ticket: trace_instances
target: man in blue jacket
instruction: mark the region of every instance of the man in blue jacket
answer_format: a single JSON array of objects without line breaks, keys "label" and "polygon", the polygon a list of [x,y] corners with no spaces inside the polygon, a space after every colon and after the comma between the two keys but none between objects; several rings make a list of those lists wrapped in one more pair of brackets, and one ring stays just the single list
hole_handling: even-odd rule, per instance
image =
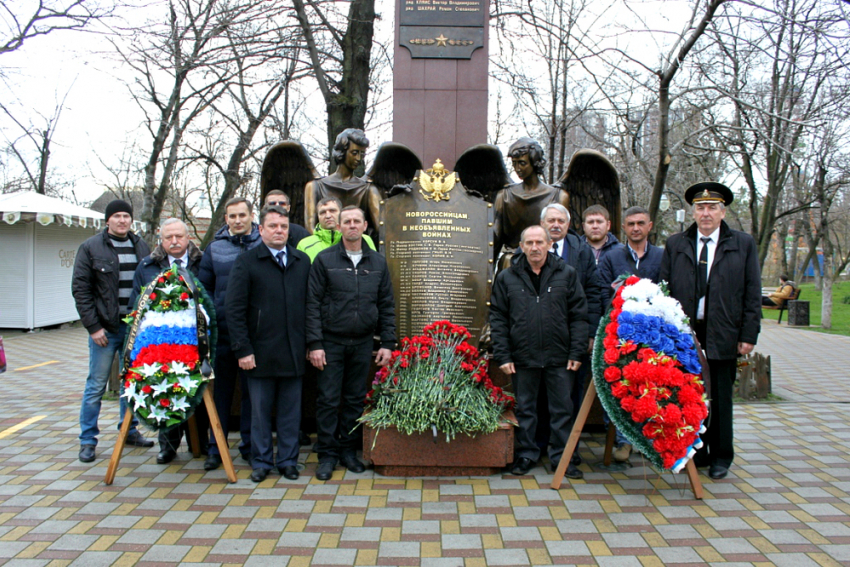
[{"label": "man in blue jacket", "polygon": [[544,227],[533,225],[522,232],[520,244],[523,252],[513,257],[510,267],[499,272],[494,281],[491,299],[490,319],[494,361],[504,373],[512,376],[517,403],[516,415],[519,426],[516,435],[516,454],[511,474],[526,475],[539,458],[541,451],[534,439],[537,422],[537,399],[541,383],[546,388],[549,400],[551,439],[549,454],[551,466],[557,468],[569,436],[573,407],[570,396],[575,372],[581,367],[581,359],[587,349],[587,321],[586,300],[575,269],[548,252],[551,247],[551,240]]},{"label": "man in blue jacket", "polygon": [[[613,294],[612,284],[622,275],[635,275],[659,283],[659,274],[663,249],[649,243],[648,238],[653,226],[648,210],[635,205],[625,211],[623,228],[628,243],[619,245],[606,254],[599,264],[599,272],[603,287],[603,306],[606,311]],[[616,434],[616,448],[613,454],[614,460],[622,462],[627,461],[633,447],[618,430]],[[606,413],[605,418],[607,424],[608,418]]]},{"label": "man in blue jacket", "polygon": [[[225,216],[226,226],[221,228],[203,253],[198,278],[213,299],[217,314],[218,338],[216,349],[214,396],[217,412],[220,418],[225,438],[228,434],[228,423],[237,379],[240,380],[242,397],[240,426],[241,434],[240,453],[245,461],[250,461],[250,426],[251,404],[248,388],[231,348],[225,301],[230,273],[238,256],[262,243],[258,227],[253,221],[253,205],[245,198],[235,197],[225,204]],[[220,448],[211,441],[207,458],[204,464],[204,470],[215,470],[221,465]]]}]

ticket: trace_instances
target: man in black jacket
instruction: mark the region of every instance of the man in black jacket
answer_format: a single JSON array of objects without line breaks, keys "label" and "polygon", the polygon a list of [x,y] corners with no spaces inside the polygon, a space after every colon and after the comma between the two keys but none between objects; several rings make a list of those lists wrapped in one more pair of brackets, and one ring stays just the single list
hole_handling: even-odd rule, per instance
[{"label": "man in black jacket", "polygon": [[[115,353],[122,350],[127,326],[122,320],[130,311],[129,301],[131,293],[133,275],[139,260],[150,253],[148,245],[131,231],[133,210],[130,204],[122,200],[114,200],[107,205],[105,212],[106,230],[87,239],[80,247],[76,256],[72,284],[72,294],[83,325],[90,334],[89,343],[90,365],[80,412],[80,462],[92,462],[95,458],[95,450],[99,429],[97,424],[103,396],[105,392]],[[152,447],[154,442],[145,438],[137,431],[135,420],[125,443],[132,446]],[[122,397],[119,403],[119,428],[127,407],[126,399]]]},{"label": "man in black jacket", "polygon": [[374,335],[379,333],[381,342],[375,361],[380,366],[387,365],[396,342],[393,291],[386,260],[367,245],[362,237],[367,225],[363,211],[356,206],[347,206],[340,212],[341,241],[319,253],[315,258],[310,275],[307,305],[307,340],[310,361],[319,371],[317,409],[318,440],[316,445],[319,461],[316,479],[329,480],[338,461],[350,471],[358,473],[366,469],[355,455],[357,434],[353,431],[363,410]]},{"label": "man in black jacket", "polygon": [[726,186],[712,181],[693,185],[686,191],[685,198],[693,207],[694,223],[685,232],[673,235],[666,242],[660,270],[660,279],[667,281],[670,294],[680,302],[705,352],[710,372],[710,392],[711,406],[707,431],[702,437],[704,444],[695,457],[696,466],[710,465],[709,476],[714,479],[724,479],[734,458],[733,435],[733,387],[736,376],[738,356],[749,354],[753,349],[760,331],[761,291],[760,271],[756,243],[750,235],[730,228],[725,222],[725,207],[733,201],[733,194]]},{"label": "man in black jacket", "polygon": [[[142,259],[136,269],[133,281],[133,290],[129,306],[134,306],[143,288],[153,281],[160,273],[176,264],[197,276],[203,253],[190,240],[188,226],[182,221],[176,218],[168,218],[160,224],[160,243],[150,255]],[[158,464],[167,464],[176,457],[182,434],[186,432],[187,444],[189,437],[187,428],[185,423],[165,431],[160,431],[158,438],[160,450],[156,460]],[[195,413],[201,448],[205,452],[207,447],[209,422],[205,407],[202,403],[196,408]]]},{"label": "man in black jacket", "polygon": [[[551,430],[549,456],[553,471],[557,466],[569,436],[573,405],[570,398],[574,374],[581,366],[581,358],[587,352],[588,333],[586,300],[575,269],[548,253],[552,242],[543,226],[535,225],[525,229],[521,236],[522,254],[516,255],[508,269],[500,271],[495,280],[491,299],[490,318],[494,362],[507,374],[512,375],[517,402],[516,416],[519,426],[516,435],[516,457],[511,472],[516,475],[525,475],[540,457],[540,450],[533,439],[537,424],[537,396],[542,381],[548,392]],[[580,478],[580,472],[570,463],[572,478]]]},{"label": "man in black jacket", "polygon": [[[226,309],[232,350],[242,371],[246,373],[246,380],[251,399],[251,442],[252,482],[262,482],[274,466],[286,479],[295,480],[299,475],[297,467],[302,381],[305,370],[305,313],[306,291],[310,268],[309,257],[287,244],[289,220],[288,210],[272,205],[261,210],[259,230],[263,243],[237,257],[230,273],[226,296]],[[276,410],[277,458],[272,443],[272,414]]]}]

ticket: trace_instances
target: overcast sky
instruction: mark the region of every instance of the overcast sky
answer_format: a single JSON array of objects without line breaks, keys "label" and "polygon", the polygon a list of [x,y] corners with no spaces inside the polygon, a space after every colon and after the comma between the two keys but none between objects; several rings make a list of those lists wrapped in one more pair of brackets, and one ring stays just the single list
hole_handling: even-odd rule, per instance
[{"label": "overcast sky", "polygon": [[[140,140],[146,152],[150,143],[145,131],[139,132],[142,114],[128,94],[126,87],[117,77],[124,71],[116,65],[112,47],[105,38],[94,33],[62,32],[30,39],[19,51],[2,56],[3,91],[2,100],[24,120],[30,120],[36,127],[43,127],[45,120],[39,114],[49,118],[63,98],[67,97],[54,139],[50,161],[50,168],[64,180],[73,180],[76,197],[82,202],[91,201],[99,195],[105,183],[112,181],[109,174],[99,163],[99,157],[108,163],[115,163],[134,139]],[[626,2],[621,9],[606,10],[605,30],[600,26],[599,34],[615,34],[623,23],[635,19],[632,10],[638,8],[644,13],[653,15],[653,28],[679,31],[684,21],[681,8],[688,3],[668,1]],[[392,2],[379,0],[381,16],[379,33],[391,33],[393,16]],[[650,57],[657,57],[659,45],[665,42],[664,34],[654,34],[650,37],[644,34],[639,40]],[[392,133],[389,127],[370,133],[374,149]],[[21,133],[6,120],[0,119],[4,135],[14,139]],[[127,14],[131,18],[144,19],[144,11]],[[625,46],[630,38],[620,37],[617,42]],[[21,142],[27,151],[33,150],[27,142]],[[494,111],[491,92],[491,116]]]}]

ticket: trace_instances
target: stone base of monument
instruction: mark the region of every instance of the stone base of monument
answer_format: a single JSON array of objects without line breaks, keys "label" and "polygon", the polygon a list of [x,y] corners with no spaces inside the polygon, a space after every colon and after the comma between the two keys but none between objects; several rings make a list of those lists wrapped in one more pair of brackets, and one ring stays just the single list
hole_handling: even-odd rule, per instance
[{"label": "stone base of monument", "polygon": [[514,426],[509,422],[515,422],[514,412],[508,411],[503,414],[504,421],[496,432],[475,436],[459,435],[449,442],[440,434],[435,438],[431,432],[407,435],[393,428],[376,430],[364,425],[363,430],[363,458],[372,462],[377,473],[386,476],[487,476],[499,473],[513,460],[514,440]]}]

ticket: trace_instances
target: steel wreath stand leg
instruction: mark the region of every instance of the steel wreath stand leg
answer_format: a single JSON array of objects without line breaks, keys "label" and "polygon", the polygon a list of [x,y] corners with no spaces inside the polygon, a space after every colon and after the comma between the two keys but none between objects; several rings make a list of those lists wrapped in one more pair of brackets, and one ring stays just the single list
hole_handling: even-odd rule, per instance
[{"label": "steel wreath stand leg", "polygon": [[[554,474],[550,487],[556,490],[560,488],[572,456],[578,444],[580,436],[589,414],[594,401],[597,395],[594,381],[591,380],[566,447],[561,457],[558,467]],[[695,498],[699,500],[703,499],[703,492],[701,483],[699,479],[696,467],[693,462],[693,460],[689,460],[686,466],[687,475]]]}]

